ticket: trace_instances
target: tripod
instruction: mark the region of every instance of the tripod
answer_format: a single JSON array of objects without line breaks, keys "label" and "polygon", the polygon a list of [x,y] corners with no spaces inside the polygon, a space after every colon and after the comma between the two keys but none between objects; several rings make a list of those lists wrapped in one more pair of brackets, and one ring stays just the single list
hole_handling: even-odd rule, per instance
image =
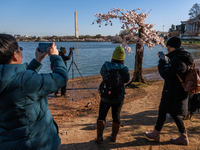
[{"label": "tripod", "polygon": [[84,80],[76,64],[74,61],[73,51],[72,54],[72,60],[69,67],[68,71],[68,73],[70,69],[72,66],[72,91],[73,89],[72,94],[72,100],[73,102],[74,92],[74,66],[73,68],[74,64],[81,77],[83,81],[83,82],[86,86],[89,91],[90,93],[90,91],[85,82],[84,81]]}]

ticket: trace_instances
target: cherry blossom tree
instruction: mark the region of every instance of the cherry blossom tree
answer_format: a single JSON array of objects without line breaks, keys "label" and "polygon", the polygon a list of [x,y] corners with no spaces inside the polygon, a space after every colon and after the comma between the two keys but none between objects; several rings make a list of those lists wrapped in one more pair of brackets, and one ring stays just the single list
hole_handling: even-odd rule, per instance
[{"label": "cherry blossom tree", "polygon": [[95,21],[99,26],[100,28],[103,24],[106,26],[108,25],[113,26],[112,19],[118,19],[120,20],[122,24],[121,29],[126,29],[126,33],[123,36],[122,44],[127,52],[131,52],[131,48],[127,45],[129,41],[133,41],[136,42],[136,48],[135,63],[135,67],[133,76],[132,81],[139,82],[145,82],[145,79],[143,78],[142,71],[143,56],[144,50],[144,45],[147,44],[147,46],[151,49],[156,45],[160,44],[165,47],[164,43],[164,39],[163,38],[159,36],[161,32],[156,32],[156,30],[151,29],[155,26],[153,24],[145,23],[145,20],[148,16],[150,12],[146,13],[141,12],[137,14],[137,11],[140,11],[140,8],[131,10],[125,12],[124,8],[122,11],[120,8],[114,8],[111,10],[107,12],[109,13],[105,14],[99,13],[95,14],[96,19],[93,23],[94,25]]}]

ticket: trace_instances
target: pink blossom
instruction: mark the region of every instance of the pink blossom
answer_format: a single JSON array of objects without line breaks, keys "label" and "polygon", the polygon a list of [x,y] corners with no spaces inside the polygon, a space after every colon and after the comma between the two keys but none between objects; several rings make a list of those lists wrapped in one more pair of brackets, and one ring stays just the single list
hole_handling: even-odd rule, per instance
[{"label": "pink blossom", "polygon": [[127,47],[126,51],[127,49],[127,52],[131,52],[131,47]]},{"label": "pink blossom", "polygon": [[[121,10],[118,6],[117,10],[116,8],[111,9],[113,10],[108,11],[108,14],[104,14],[100,13],[95,14],[96,19],[97,17],[96,23],[100,25],[98,26],[101,27],[101,25],[104,21],[106,27],[109,23],[112,27],[112,19],[117,19],[121,20],[122,24],[121,28],[123,29],[125,28],[125,26],[128,31],[124,37],[122,42],[124,47],[127,51],[130,51],[129,47],[127,47],[127,43],[128,43],[130,39],[136,42],[141,45],[141,48],[138,50],[140,51],[144,50],[144,44],[147,43],[147,45],[150,49],[156,45],[160,44],[163,46],[165,46],[163,38],[159,37],[160,33],[156,33],[156,30],[151,30],[154,26],[153,24],[145,23],[145,20],[148,16],[150,12],[150,11],[147,13],[139,13],[139,14],[135,11],[140,10],[140,8],[127,11],[126,13],[124,9]],[[135,34],[133,34],[133,32],[137,34],[140,29],[144,29],[143,30],[141,34],[141,37],[139,37]]]}]

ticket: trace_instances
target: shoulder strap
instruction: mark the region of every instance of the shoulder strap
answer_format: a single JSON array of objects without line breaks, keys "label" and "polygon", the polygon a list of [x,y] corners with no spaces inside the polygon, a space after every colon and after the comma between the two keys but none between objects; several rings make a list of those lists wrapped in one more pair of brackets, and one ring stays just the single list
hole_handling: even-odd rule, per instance
[{"label": "shoulder strap", "polygon": [[[109,71],[107,70],[107,72],[119,72],[121,74],[121,72],[123,71],[125,67],[123,67],[122,69],[111,69],[111,70],[109,70]],[[108,69],[106,68],[106,69]]]},{"label": "shoulder strap", "polygon": [[192,65],[187,65],[191,68],[195,68],[195,63],[190,64]]},{"label": "shoulder strap", "polygon": [[182,85],[183,82],[184,83],[183,81],[178,74],[176,74],[178,78]]},{"label": "shoulder strap", "polygon": [[193,62],[192,64],[186,63],[188,62],[183,62],[190,68],[195,68],[195,63]]}]

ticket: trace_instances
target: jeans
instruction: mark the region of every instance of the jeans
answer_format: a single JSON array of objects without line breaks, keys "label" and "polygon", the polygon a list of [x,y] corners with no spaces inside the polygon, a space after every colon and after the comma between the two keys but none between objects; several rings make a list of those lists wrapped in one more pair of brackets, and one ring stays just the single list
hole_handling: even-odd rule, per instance
[{"label": "jeans", "polygon": [[[162,128],[166,119],[166,114],[168,113],[161,110],[159,110],[159,112],[157,122],[155,128],[157,131],[161,131]],[[178,115],[170,114],[171,116],[174,120],[178,128],[180,133],[184,133],[185,132],[185,128],[182,118]]]},{"label": "jeans", "polygon": [[99,111],[99,115],[98,120],[106,120],[106,117],[108,112],[111,106],[112,110],[112,116],[113,122],[118,123],[120,123],[120,114],[122,106],[124,102],[122,101],[121,103],[113,104],[108,103],[104,102],[101,100],[100,105]]}]

